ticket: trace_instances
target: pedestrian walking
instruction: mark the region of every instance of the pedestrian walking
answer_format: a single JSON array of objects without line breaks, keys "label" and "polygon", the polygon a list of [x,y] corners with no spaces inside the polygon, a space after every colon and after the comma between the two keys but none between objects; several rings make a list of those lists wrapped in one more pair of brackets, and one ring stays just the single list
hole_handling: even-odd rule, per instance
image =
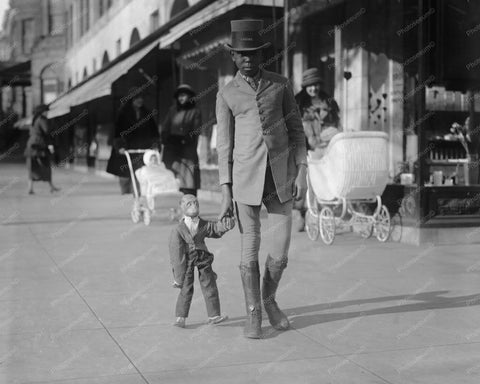
[{"label": "pedestrian walking", "polygon": [[[262,338],[261,323],[261,297],[271,325],[278,330],[289,329],[289,321],[276,302],[276,293],[283,272],[287,265],[292,223],[291,217],[293,198],[300,199],[306,191],[306,148],[304,130],[289,80],[275,73],[260,69],[262,50],[271,44],[261,41],[262,20],[232,20],[231,43],[226,45],[238,70],[234,78],[217,93],[217,145],[220,182],[223,196],[219,218],[223,218],[233,207],[233,199],[242,241],[240,270],[247,310],[247,318],[244,329],[244,335],[249,338]],[[259,251],[261,238],[260,221],[260,210],[263,202],[268,212],[268,225],[263,235],[268,235],[268,252],[261,291],[260,286]]]},{"label": "pedestrian walking", "polygon": [[[303,72],[302,81],[302,90],[295,96],[300,112],[307,141],[307,146],[313,159],[322,157],[326,147],[333,136],[341,130],[339,112],[339,107],[335,100],[322,90],[323,81],[317,68],[310,68]],[[294,229],[299,232],[304,231],[305,225],[306,204],[304,199],[294,203],[294,209],[292,213]]]},{"label": "pedestrian walking", "polygon": [[28,173],[28,194],[34,194],[33,182],[38,181],[45,181],[49,183],[51,193],[61,190],[52,183],[51,156],[53,153],[53,142],[50,133],[49,125],[45,113],[48,109],[48,106],[41,104],[34,108],[32,123],[29,133],[29,138],[26,144],[25,154]]},{"label": "pedestrian walking", "polygon": [[200,187],[200,177],[199,160],[197,151],[198,137],[200,133],[201,125],[201,115],[200,110],[196,107],[195,96],[195,92],[191,86],[187,84],[181,84],[177,88],[174,94],[175,101],[168,113],[166,117],[163,125],[161,134],[164,147],[162,160],[165,164],[167,168],[173,171],[180,184],[179,188],[182,193],[196,196],[197,191]]},{"label": "pedestrian walking", "polygon": [[[157,110],[149,111],[144,104],[144,97],[140,89],[134,87],[129,90],[127,97],[128,101],[119,111],[116,121],[112,148],[111,155],[108,162],[106,171],[111,174],[118,176],[122,195],[132,193],[132,182],[126,158],[124,154],[127,149],[147,149],[158,148],[160,145],[160,139],[159,132],[155,118],[156,118]],[[133,169],[135,170],[143,166],[143,154],[131,154]]]},{"label": "pedestrian walking", "polygon": [[221,316],[219,295],[216,282],[217,276],[211,267],[215,256],[207,250],[204,238],[220,238],[226,232],[234,227],[234,219],[225,216],[221,221],[206,221],[199,217],[199,203],[195,196],[187,194],[181,198],[181,208],[183,216],[177,227],[172,230],[169,247],[170,257],[174,278],[173,287],[181,289],[176,304],[176,320],[174,325],[183,328],[185,327],[185,321],[188,316],[194,290],[194,268],[198,269],[200,284],[205,301],[207,309],[209,323],[217,324],[227,319],[226,315]]}]

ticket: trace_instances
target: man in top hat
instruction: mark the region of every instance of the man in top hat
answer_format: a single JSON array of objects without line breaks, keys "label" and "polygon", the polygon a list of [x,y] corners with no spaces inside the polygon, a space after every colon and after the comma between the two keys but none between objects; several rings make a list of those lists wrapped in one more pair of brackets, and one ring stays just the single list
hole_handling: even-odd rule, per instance
[{"label": "man in top hat", "polygon": [[[234,206],[238,221],[242,244],[240,270],[245,296],[247,312],[244,335],[249,338],[261,338],[261,297],[270,322],[275,329],[284,330],[289,328],[289,321],[274,299],[283,271],[286,267],[291,233],[293,199],[300,199],[306,191],[306,144],[301,120],[290,83],[285,77],[262,69],[262,50],[271,44],[261,41],[262,20],[232,20],[231,24],[232,32],[232,43],[226,45],[238,70],[236,76],[218,92],[216,109],[217,121],[217,145],[220,181],[223,197],[219,220],[227,215]],[[268,252],[261,293],[258,255],[260,244],[260,210],[263,202],[268,212],[268,227],[263,234],[269,237]]]}]

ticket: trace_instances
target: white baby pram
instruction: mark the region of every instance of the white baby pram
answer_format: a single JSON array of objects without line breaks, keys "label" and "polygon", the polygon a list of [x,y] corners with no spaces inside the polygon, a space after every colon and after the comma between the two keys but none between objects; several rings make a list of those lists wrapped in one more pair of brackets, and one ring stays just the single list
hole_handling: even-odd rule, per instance
[{"label": "white baby pram", "polygon": [[[131,158],[131,154],[139,154],[144,153],[145,155],[154,154],[159,161],[160,155],[158,150],[133,149],[124,151],[130,172],[134,194],[134,201],[131,212],[131,218],[134,223],[138,223],[142,217],[145,225],[149,225],[155,209],[155,197],[167,193],[178,193],[178,183],[171,172],[166,169],[163,164],[159,165],[156,169],[150,169],[147,167],[143,167],[134,171]],[[146,163],[144,155],[144,163]]]},{"label": "white baby pram", "polygon": [[[388,178],[387,136],[384,132],[368,131],[357,132],[339,133],[332,138],[323,157],[319,159],[308,158],[308,186],[307,195],[306,230],[310,239],[315,241],[319,234],[325,244],[329,245],[333,243],[335,236],[336,228],[358,228],[361,235],[366,238],[371,236],[374,231],[378,240],[382,242],[386,241],[390,234],[390,214],[380,197],[386,186]],[[370,216],[363,208],[366,203],[376,203],[376,208]]]}]

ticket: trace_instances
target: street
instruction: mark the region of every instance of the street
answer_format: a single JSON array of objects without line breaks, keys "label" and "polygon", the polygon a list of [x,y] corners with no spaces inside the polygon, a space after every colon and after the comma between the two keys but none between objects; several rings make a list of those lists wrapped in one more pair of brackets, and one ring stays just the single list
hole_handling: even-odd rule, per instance
[{"label": "street", "polygon": [[[2,164],[0,179],[0,383],[111,384],[172,383],[392,383],[396,384],[431,383],[480,383],[480,245],[441,246],[426,244],[418,247],[391,242],[380,243],[373,237],[366,240],[353,233],[340,233],[332,246],[310,241],[305,233],[293,233],[288,264],[276,298],[291,321],[292,329],[285,332],[274,331],[264,315],[262,340],[245,339],[242,334],[245,306],[239,273],[240,239],[237,227],[219,240],[209,239],[206,243],[215,255],[214,269],[217,274],[222,309],[231,319],[217,326],[205,324],[207,316],[198,281],[186,329],[173,327],[175,302],[178,291],[171,287],[172,277],[168,251],[168,238],[173,224],[169,219],[169,208],[178,205],[178,195],[156,199],[157,211],[150,226],[132,223],[130,218],[131,196],[121,196],[116,180],[89,173],[60,169],[53,169],[54,181],[62,190],[50,195],[47,183],[36,183],[36,195],[27,195],[26,170],[20,165]],[[214,218],[220,209],[217,202],[200,200],[202,217]],[[265,252],[261,256],[262,274]]]}]

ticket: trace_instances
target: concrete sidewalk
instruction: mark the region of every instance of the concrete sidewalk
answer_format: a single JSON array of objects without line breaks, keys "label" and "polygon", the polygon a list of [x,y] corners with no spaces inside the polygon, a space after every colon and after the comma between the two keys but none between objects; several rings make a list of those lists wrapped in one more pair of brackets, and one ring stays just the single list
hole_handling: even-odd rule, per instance
[{"label": "concrete sidewalk", "polygon": [[[218,326],[205,325],[206,313],[198,282],[186,330],[172,327],[177,290],[172,289],[167,242],[171,226],[167,210],[178,203],[176,196],[157,200],[158,213],[149,227],[131,222],[129,217],[131,197],[119,196],[116,182],[93,175],[55,170],[54,178],[63,191],[51,196],[46,184],[36,186],[36,195],[26,196],[26,171],[19,166],[0,164],[0,383],[111,384],[169,383],[396,383],[480,383],[480,245],[436,246],[432,244],[417,247],[394,243],[383,244],[348,233],[340,234],[332,247],[310,241],[304,233],[293,234],[289,264],[279,289],[279,303],[292,321],[293,329],[286,332],[275,332],[265,319],[263,340],[245,340],[241,334],[245,309],[238,268],[240,243],[237,229],[207,244],[216,256],[214,268],[217,272],[223,312],[230,316],[230,321]],[[217,205],[203,201],[200,206],[204,216],[214,217],[218,210]]]}]

